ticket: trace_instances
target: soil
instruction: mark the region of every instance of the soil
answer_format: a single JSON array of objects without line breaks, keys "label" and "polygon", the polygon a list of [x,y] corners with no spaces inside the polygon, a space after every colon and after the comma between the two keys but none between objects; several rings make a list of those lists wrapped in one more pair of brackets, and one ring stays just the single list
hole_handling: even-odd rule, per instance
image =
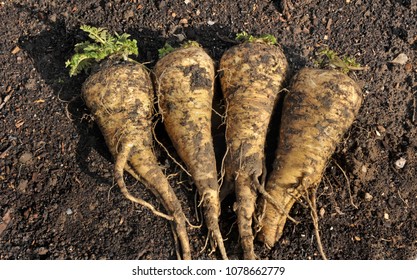
[{"label": "soil", "polygon": [[[138,42],[140,54],[137,59],[152,68],[157,59],[158,49],[168,42],[175,46],[185,40],[198,40],[217,62],[224,51],[232,46],[235,33],[245,31],[256,35],[269,33],[277,37],[290,63],[291,75],[304,66],[312,66],[318,51],[326,47],[355,58],[361,64],[370,68],[350,74],[362,87],[365,98],[359,116],[330,160],[318,192],[319,223],[324,249],[330,259],[415,259],[417,255],[417,79],[416,51],[417,47],[417,3],[413,0],[379,0],[293,1],[290,16],[283,13],[281,1],[254,0],[228,1],[163,0],[101,1],[90,0],[80,1],[6,1],[0,2],[0,213],[0,259],[175,259],[174,241],[167,222],[125,199],[113,182],[113,162],[100,134],[80,96],[80,88],[87,75],[70,78],[64,62],[73,54],[73,45],[87,38],[78,28],[82,24],[105,27],[114,32],[129,32]],[[320,259],[309,209],[299,202],[290,213],[300,224],[288,222],[281,240],[270,251],[256,242],[256,251],[261,259]],[[171,182],[191,223],[197,225],[201,223],[200,213],[196,211],[195,188],[189,178],[157,145],[156,151],[167,174],[178,174],[171,177]],[[242,258],[232,205],[233,196],[223,202],[221,225],[230,259]],[[207,230],[203,227],[189,229],[193,259],[218,259],[219,255],[205,247]],[[162,207],[150,192],[126,174],[131,191],[162,209]],[[274,124],[279,118],[279,111],[272,122],[267,154],[270,164],[277,135]],[[221,125],[214,133],[219,159],[223,152],[223,133]],[[159,137],[175,157],[173,147],[162,129],[158,128]],[[407,61],[395,59],[401,54],[407,55]],[[221,104],[218,91],[215,104]]]}]

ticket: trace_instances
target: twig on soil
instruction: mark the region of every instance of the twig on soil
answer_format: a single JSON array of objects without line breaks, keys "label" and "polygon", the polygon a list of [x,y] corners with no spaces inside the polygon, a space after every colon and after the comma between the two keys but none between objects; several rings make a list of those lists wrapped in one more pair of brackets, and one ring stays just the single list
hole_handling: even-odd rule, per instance
[{"label": "twig on soil", "polygon": [[217,33],[216,32],[216,36],[221,40],[225,42],[232,43],[232,44],[236,44],[239,42],[237,41],[221,35]]},{"label": "twig on soil", "polygon": [[107,198],[108,201],[110,201],[110,197],[111,191],[116,185],[114,181],[115,180],[113,180],[112,184],[108,191]]},{"label": "twig on soil", "polygon": [[71,116],[72,114],[70,113],[68,108],[69,104],[65,104],[65,113],[66,117],[71,121],[75,121],[74,120]]},{"label": "twig on soil", "polygon": [[315,190],[313,187],[310,194],[306,193],[305,198],[307,201],[309,205],[311,210],[310,212],[313,222],[315,235],[317,240],[317,245],[320,253],[323,259],[326,260],[328,259],[324,251],[319,231],[319,225],[318,221],[319,219],[317,213],[316,188]]},{"label": "twig on soil", "polygon": [[7,149],[3,151],[0,155],[0,159],[2,159],[6,157],[7,157],[8,153],[11,149],[13,146],[11,145],[7,148],[5,148]]},{"label": "twig on soil", "polygon": [[335,161],[334,162],[339,169],[340,169],[346,180],[347,184],[347,188],[349,195],[350,202],[352,206],[356,209],[358,209],[358,206],[354,204],[353,199],[350,188],[350,182],[348,177],[346,173],[340,165]]},{"label": "twig on soil", "polygon": [[10,100],[12,93],[9,94],[5,97],[3,101],[0,105],[0,110],[4,107],[6,103]]},{"label": "twig on soil", "polygon": [[344,215],[345,213],[340,210],[340,208],[337,203],[335,198],[334,197],[334,193],[333,186],[330,181],[328,177],[326,176],[324,176],[324,179],[323,184],[325,184],[326,179],[328,184],[331,190],[331,193],[330,198],[331,202],[335,205],[335,211],[340,215]]},{"label": "twig on soil", "polygon": [[[237,223],[237,221],[234,221],[230,227],[229,231],[226,233],[226,236],[229,236],[232,232],[233,228]],[[224,240],[228,240],[226,239],[228,238],[224,239]]]},{"label": "twig on soil", "polygon": [[7,228],[12,219],[12,217],[11,215],[13,210],[12,209],[8,209],[2,218],[0,218],[0,236]]},{"label": "twig on soil", "polygon": [[151,251],[149,247],[147,247],[145,248],[139,252],[136,258],[136,259],[140,259],[146,254]]},{"label": "twig on soil", "polygon": [[399,190],[398,191],[398,195],[401,200],[402,202],[403,200],[403,203],[407,206],[405,207],[409,208],[409,206],[408,202],[403,199]]},{"label": "twig on soil", "polygon": [[205,251],[208,246],[208,243],[210,238],[209,234],[208,234],[205,240],[205,243],[203,247],[200,251],[199,253],[201,254],[201,253]]}]

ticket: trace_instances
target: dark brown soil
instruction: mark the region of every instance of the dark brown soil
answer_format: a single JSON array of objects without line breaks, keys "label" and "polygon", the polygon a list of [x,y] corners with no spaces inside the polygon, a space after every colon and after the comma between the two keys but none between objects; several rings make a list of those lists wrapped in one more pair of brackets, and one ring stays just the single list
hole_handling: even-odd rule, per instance
[{"label": "dark brown soil", "polygon": [[[78,29],[81,24],[105,27],[113,31],[130,33],[137,40],[141,53],[138,59],[152,67],[157,59],[157,50],[167,41],[176,45],[182,40],[198,40],[217,62],[226,49],[233,45],[230,41],[237,32],[246,31],[253,34],[271,33],[278,38],[290,63],[292,74],[304,65],[313,65],[315,53],[326,46],[340,53],[351,55],[371,70],[352,73],[363,89],[365,100],[358,118],[330,161],[318,193],[321,235],[325,250],[330,259],[415,259],[417,255],[417,77],[416,53],[417,45],[417,5],[415,0],[380,0],[294,1],[290,19],[283,16],[280,1],[253,0],[231,1],[162,0],[102,1],[91,0],[79,1],[6,1],[0,3],[0,259],[175,259],[174,243],[168,223],[126,200],[114,184],[112,174],[113,164],[102,137],[79,96],[81,85],[87,75],[70,78],[64,63],[73,53],[74,44],[85,39],[85,34]],[[302,222],[297,225],[288,222],[282,239],[270,251],[257,243],[255,248],[261,259],[320,259],[309,210],[298,203],[290,214]],[[192,224],[199,224],[195,209],[195,189],[184,173],[157,147],[161,161],[168,173],[179,173],[171,181]],[[230,258],[242,258],[230,197],[223,203],[222,229],[227,238],[226,245]],[[220,257],[204,249],[206,228],[189,229],[193,259],[212,259]],[[126,175],[129,184],[135,186],[134,192],[159,207],[157,200],[142,186]],[[268,155],[272,159],[276,133],[272,124]],[[223,135],[221,128],[215,134],[220,158]],[[391,63],[401,53],[407,54],[408,60],[403,64]],[[172,146],[161,128],[158,136],[172,152]],[[402,168],[397,167],[400,159],[406,162]]]}]

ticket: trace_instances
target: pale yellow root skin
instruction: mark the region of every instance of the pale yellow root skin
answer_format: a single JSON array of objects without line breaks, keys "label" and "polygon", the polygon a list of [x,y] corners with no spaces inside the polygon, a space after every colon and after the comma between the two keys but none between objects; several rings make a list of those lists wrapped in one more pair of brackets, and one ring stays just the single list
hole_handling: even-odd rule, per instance
[{"label": "pale yellow root skin", "polygon": [[226,135],[227,153],[225,163],[225,183],[223,193],[227,193],[234,190],[236,195],[236,210],[238,227],[243,251],[243,258],[248,259],[256,259],[257,257],[254,251],[252,221],[255,211],[258,188],[261,184],[259,180],[265,169],[264,149],[267,131],[272,113],[279,96],[288,66],[285,56],[279,47],[257,42],[255,43],[244,43],[234,47],[225,52],[220,61],[220,69],[221,73],[220,80],[222,89],[226,102]]},{"label": "pale yellow root skin", "polygon": [[272,247],[282,235],[288,214],[293,205],[301,195],[308,195],[309,189],[318,187],[327,163],[344,134],[351,125],[358,113],[362,102],[362,93],[358,85],[346,75],[336,70],[324,70],[304,68],[293,79],[289,94],[285,97],[283,107],[279,142],[274,167],[266,186],[266,190],[284,209],[285,213],[275,207],[264,199],[261,204],[266,209],[260,222],[261,230],[258,237],[267,247]]},{"label": "pale yellow root skin", "polygon": [[[102,64],[98,72],[92,74],[83,85],[82,92],[83,97],[102,133],[109,149],[115,160],[115,178],[122,192],[127,198],[148,208],[157,215],[167,218],[174,225],[176,238],[181,243],[182,259],[191,259],[190,247],[186,227],[186,219],[178,199],[163,173],[153,152],[152,124],[153,100],[153,89],[149,74],[143,66],[137,63],[129,62],[121,62],[110,59]],[[168,212],[165,216],[148,203],[134,197],[128,192],[123,179],[123,169],[127,170],[141,180],[161,201]]]},{"label": "pale yellow root skin", "polygon": [[214,62],[201,47],[188,47],[186,48],[178,49],[159,60],[154,69],[156,86],[160,111],[167,132],[178,154],[187,167],[194,181],[202,201],[203,210],[207,227],[216,247],[217,246],[223,259],[228,259],[219,226],[218,218],[220,214],[219,186],[217,180],[217,171],[211,129],[212,103],[214,92]]}]

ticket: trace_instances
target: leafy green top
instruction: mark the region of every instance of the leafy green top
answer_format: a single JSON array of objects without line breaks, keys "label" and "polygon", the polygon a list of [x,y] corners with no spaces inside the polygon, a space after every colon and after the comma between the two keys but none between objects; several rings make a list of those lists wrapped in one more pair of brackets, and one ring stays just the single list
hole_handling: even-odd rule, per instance
[{"label": "leafy green top", "polygon": [[[170,44],[166,43],[165,44],[163,48],[158,49],[158,54],[160,59],[161,58],[177,49],[173,47]],[[197,47],[201,47],[201,46],[198,42],[194,41],[187,41],[187,42],[182,44],[179,48]]]},{"label": "leafy green top", "polygon": [[67,60],[65,65],[70,68],[70,76],[74,76],[78,74],[83,70],[90,68],[93,62],[98,62],[106,58],[111,55],[117,55],[126,60],[130,54],[138,55],[137,41],[134,39],[127,39],[131,36],[125,33],[120,35],[115,32],[115,36],[110,35],[106,29],[102,28],[98,28],[86,25],[82,25],[80,29],[88,33],[89,38],[93,40],[93,42],[87,41],[82,42],[75,45],[75,53],[70,60]]},{"label": "leafy green top", "polygon": [[368,68],[366,67],[361,67],[361,65],[360,64],[356,62],[355,58],[354,58],[347,56],[339,57],[337,53],[336,52],[332,50],[327,48],[328,49],[321,50],[318,54],[322,57],[316,62],[320,68],[324,68],[324,67],[328,66],[332,68],[339,68],[342,72],[347,73],[351,70],[365,70]]},{"label": "leafy green top", "polygon": [[262,35],[258,37],[251,35],[244,31],[245,32],[243,32],[236,34],[236,39],[237,41],[252,42],[262,42],[271,45],[276,45],[277,43],[277,39],[272,35],[268,34]]},{"label": "leafy green top", "polygon": [[176,49],[169,44],[170,43],[165,43],[164,47],[163,47],[159,49],[158,50],[158,54],[159,58],[161,58],[174,51]]}]

